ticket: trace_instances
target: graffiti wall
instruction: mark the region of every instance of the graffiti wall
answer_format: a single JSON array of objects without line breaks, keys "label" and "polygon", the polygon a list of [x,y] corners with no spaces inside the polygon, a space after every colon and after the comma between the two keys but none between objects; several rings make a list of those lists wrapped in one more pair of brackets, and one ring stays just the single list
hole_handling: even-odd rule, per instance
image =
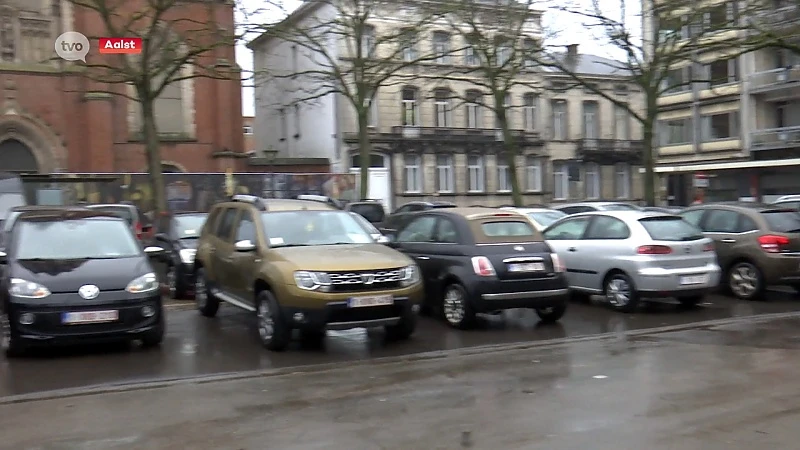
[{"label": "graffiti wall", "polygon": [[[356,198],[355,175],[351,174],[202,174],[171,174],[164,174],[168,204],[172,211],[207,211],[211,205],[236,193],[256,195],[268,198],[289,198],[302,194],[326,195],[333,198],[352,200]],[[121,201],[132,201],[143,211],[152,211],[154,203],[147,174],[119,174],[114,181],[91,181],[91,174],[74,174],[61,181],[24,181],[26,193],[30,204],[71,205],[79,202],[98,203],[115,203]]]}]

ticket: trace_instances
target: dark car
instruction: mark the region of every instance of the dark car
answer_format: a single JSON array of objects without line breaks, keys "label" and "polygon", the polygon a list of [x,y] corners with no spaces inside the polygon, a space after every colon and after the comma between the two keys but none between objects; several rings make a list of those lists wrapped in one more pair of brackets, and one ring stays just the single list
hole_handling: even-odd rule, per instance
[{"label": "dark car", "polygon": [[165,263],[164,272],[164,277],[171,298],[182,298],[189,294],[194,284],[193,275],[194,263],[199,236],[208,216],[208,213],[196,212],[185,212],[163,217],[160,221],[157,233],[154,238],[154,243],[165,250],[161,259]]},{"label": "dark car", "polygon": [[126,203],[120,203],[116,204],[95,204],[85,205],[86,208],[112,213],[124,219],[130,226],[139,241],[146,242],[151,238],[153,229],[147,218],[135,205]]},{"label": "dark car", "polygon": [[411,256],[420,267],[426,292],[425,309],[442,315],[450,326],[464,329],[473,325],[476,313],[486,313],[515,308],[533,308],[543,322],[554,322],[560,319],[566,311],[569,293],[563,265],[526,217],[518,213],[490,208],[452,208],[448,209],[432,209],[418,214],[396,234],[389,236],[391,246]]},{"label": "dark car", "polygon": [[385,232],[394,232],[404,227],[410,220],[414,218],[416,213],[433,209],[454,208],[458,206],[453,203],[440,201],[432,202],[417,201],[419,202],[411,202],[404,205],[396,210],[386,218],[383,225],[380,229]]},{"label": "dark car", "polygon": [[360,215],[370,222],[374,227],[381,228],[386,217],[385,210],[381,202],[374,200],[365,200],[361,201],[349,202],[344,209]]},{"label": "dark car", "polygon": [[157,346],[162,340],[165,327],[159,283],[147,256],[163,251],[157,247],[142,249],[123,220],[104,212],[64,210],[60,212],[28,212],[21,214],[9,237],[7,251],[0,253],[0,261],[4,266],[0,286],[0,343],[7,355],[17,355],[31,346],[75,343],[90,341],[140,340],[144,346]]}]

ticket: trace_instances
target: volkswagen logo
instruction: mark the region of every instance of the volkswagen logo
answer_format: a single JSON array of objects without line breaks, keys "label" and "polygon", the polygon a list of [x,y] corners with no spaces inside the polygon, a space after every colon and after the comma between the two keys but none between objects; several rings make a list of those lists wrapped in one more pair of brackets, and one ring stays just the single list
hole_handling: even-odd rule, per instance
[{"label": "volkswagen logo", "polygon": [[374,283],[375,279],[375,275],[373,274],[362,274],[361,277],[362,283],[366,285],[370,285]]},{"label": "volkswagen logo", "polygon": [[97,286],[93,285],[84,285],[79,288],[78,293],[82,298],[87,299],[93,299],[99,296],[100,290]]},{"label": "volkswagen logo", "polygon": [[516,246],[512,248],[516,251],[524,251],[525,249],[524,247],[520,246]]}]

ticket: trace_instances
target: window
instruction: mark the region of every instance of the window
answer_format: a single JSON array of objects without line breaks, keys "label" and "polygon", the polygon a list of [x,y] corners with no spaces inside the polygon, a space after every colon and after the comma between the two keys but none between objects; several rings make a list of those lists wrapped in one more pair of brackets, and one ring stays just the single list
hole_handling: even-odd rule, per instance
[{"label": "window", "polygon": [[553,190],[553,198],[556,200],[568,199],[569,185],[568,165],[564,163],[558,163],[553,165],[553,177],[554,181]]},{"label": "window", "polygon": [[455,191],[453,174],[454,170],[453,163],[453,157],[449,155],[437,155],[436,179],[437,183],[437,192],[442,193],[451,193]]},{"label": "window", "polygon": [[238,225],[235,242],[244,240],[248,240],[255,244],[257,241],[256,234],[256,230],[254,221],[250,213],[244,212],[242,216]]},{"label": "window", "polygon": [[450,37],[448,33],[444,32],[433,32],[433,41],[434,53],[436,57],[436,63],[441,64],[449,64],[450,42]]},{"label": "window", "polygon": [[591,95],[595,95],[597,91],[601,90],[600,89],[600,86],[596,83],[588,83],[584,86],[583,90],[585,94]]},{"label": "window", "polygon": [[583,104],[583,117],[584,139],[598,139],[599,135],[599,122],[598,118],[599,106],[597,102],[593,101],[585,101]]},{"label": "window", "polygon": [[707,30],[723,30],[731,26],[735,20],[737,7],[735,2],[731,3],[726,2],[714,6],[708,9],[704,17]]},{"label": "window", "polygon": [[639,221],[653,240],[666,241],[690,241],[703,239],[704,235],[696,226],[679,217],[662,216],[664,217],[656,217],[641,219]]},{"label": "window", "polygon": [[767,223],[770,231],[781,233],[797,233],[800,228],[800,214],[792,211],[776,210],[762,212],[762,216]]},{"label": "window", "polygon": [[422,192],[422,182],[421,161],[421,157],[418,155],[405,155],[405,193],[418,193]]},{"label": "window", "polygon": [[616,84],[618,85],[614,85],[614,93],[619,96],[626,96],[629,94],[629,90],[627,85],[621,84]]},{"label": "window", "polygon": [[511,191],[511,175],[509,165],[505,158],[498,155],[497,160],[497,192],[507,192]]},{"label": "window", "polygon": [[705,211],[701,209],[696,209],[698,210],[693,210],[685,212],[679,214],[684,220],[693,225],[698,227]]},{"label": "window", "polygon": [[483,157],[478,155],[470,155],[468,158],[468,192],[485,192],[485,169]]},{"label": "window", "polygon": [[280,122],[280,137],[281,135],[280,141],[285,141],[287,137],[288,133],[288,120],[286,116],[286,111],[282,108],[278,110]]},{"label": "window", "polygon": [[618,140],[630,140],[630,114],[626,107],[614,104],[615,123],[615,138]]},{"label": "window", "polygon": [[534,94],[526,94],[523,98],[524,104],[523,110],[524,120],[524,129],[527,131],[534,131],[537,129],[536,124],[536,111],[538,100],[537,96]]},{"label": "window", "polygon": [[498,45],[495,51],[496,63],[497,67],[502,67],[506,65],[509,61],[511,59],[512,49],[509,44],[503,43]]},{"label": "window", "polygon": [[[114,219],[93,218],[90,219],[56,220],[41,222],[22,219],[15,224],[16,257],[20,259],[63,260],[82,260],[90,258],[105,259],[130,258],[140,256],[143,251],[125,223]],[[45,264],[49,267],[56,267],[60,265],[52,261],[45,261],[32,264]],[[80,261],[75,265],[69,263],[73,268],[64,270],[72,270],[85,261]],[[107,264],[105,260],[97,264]],[[53,269],[44,269],[51,273]],[[132,279],[137,274],[130,274]],[[71,236],[67,240],[64,236]]]},{"label": "window", "polygon": [[673,69],[668,71],[662,83],[661,89],[664,94],[671,94],[689,91],[691,88],[690,82],[691,78],[691,70],[689,66],[681,68]]},{"label": "window", "polygon": [[596,199],[601,197],[600,185],[600,169],[598,164],[594,163],[588,163],[585,168],[585,179],[586,195],[588,199]]},{"label": "window", "polygon": [[725,113],[702,117],[702,128],[704,141],[709,141],[723,139],[739,138],[738,114],[734,112]]},{"label": "window", "polygon": [[555,82],[551,82],[551,91],[554,92],[563,92],[561,93],[568,91],[570,86],[565,82],[557,81],[553,81]]},{"label": "window", "polygon": [[733,59],[715,61],[706,66],[706,71],[708,74],[708,81],[711,86],[715,86],[733,83],[739,81],[737,66],[737,61],[734,57]]},{"label": "window", "polygon": [[417,48],[416,50],[417,32],[413,29],[405,29],[400,37],[401,53],[403,61],[408,62],[415,61],[418,57]]},{"label": "window", "polygon": [[589,218],[582,217],[582,218],[569,219],[555,225],[544,233],[544,238],[547,240],[578,240],[582,238],[589,224]]},{"label": "window", "polygon": [[[510,119],[511,114],[512,102],[510,93],[506,93],[502,107],[505,113],[506,122],[508,127],[511,128],[511,117]],[[497,111],[495,111],[495,129],[501,129],[500,119],[497,116]]]},{"label": "window", "polygon": [[659,131],[662,146],[687,144],[691,142],[691,121],[688,119],[680,119],[664,121],[661,122],[661,128]]},{"label": "window", "polygon": [[630,166],[626,164],[617,164],[615,167],[615,192],[616,198],[622,199],[626,199],[630,197]]},{"label": "window", "polygon": [[567,140],[567,102],[564,100],[553,100],[551,105],[552,107],[552,138],[555,140]]},{"label": "window", "polygon": [[376,38],[375,35],[375,27],[367,25],[363,29],[363,33],[361,37],[361,57],[370,58],[374,57],[375,55]]},{"label": "window", "polygon": [[458,243],[460,240],[458,231],[456,226],[450,219],[440,218],[439,223],[438,230],[436,234],[436,242],[441,243]]},{"label": "window", "polygon": [[215,234],[216,236],[224,241],[230,239],[233,229],[234,222],[238,212],[238,210],[234,208],[227,208],[223,214],[220,220],[217,225],[217,228]]},{"label": "window", "polygon": [[466,127],[469,128],[476,129],[481,127],[481,111],[482,93],[475,91],[468,91],[466,95],[467,102],[465,106],[466,108]]},{"label": "window", "polygon": [[481,228],[483,232],[484,236],[492,238],[497,237],[520,237],[535,236],[536,232],[532,225],[528,222],[518,221],[494,221],[490,222],[481,223]]},{"label": "window", "polygon": [[668,14],[662,14],[658,21],[658,34],[660,43],[672,43],[681,38],[683,29],[683,22],[680,17],[671,16]]},{"label": "window", "polygon": [[415,88],[404,88],[402,91],[403,123],[404,126],[419,126],[419,113],[417,96],[418,92]]},{"label": "window", "polygon": [[448,127],[452,126],[451,122],[450,93],[444,89],[437,89],[434,94],[435,98],[435,127]]},{"label": "window", "polygon": [[630,231],[627,225],[622,220],[607,216],[596,216],[590,226],[584,238],[589,239],[603,240],[608,239],[612,240],[627,239],[630,235]]},{"label": "window", "polygon": [[437,221],[436,217],[430,216],[425,216],[421,217],[418,217],[408,223],[409,224],[398,233],[396,240],[398,242],[430,242],[434,241],[434,236],[435,226]]},{"label": "window", "polygon": [[252,135],[253,133],[253,127],[251,126],[244,126],[243,129],[245,135]]},{"label": "window", "polygon": [[533,55],[537,50],[537,45],[535,40],[527,38],[523,40],[524,58],[523,67],[526,69],[532,69],[536,67],[535,60]]},{"label": "window", "polygon": [[526,187],[528,192],[538,192],[542,191],[542,167],[543,169],[542,159],[532,156],[526,157],[526,167],[525,171],[526,175]]},{"label": "window", "polygon": [[704,231],[712,233],[737,233],[742,232],[739,228],[739,222],[740,214],[734,211],[722,210],[710,210],[708,216],[705,221],[704,227]]},{"label": "window", "polygon": [[468,44],[465,48],[464,60],[464,64],[468,66],[478,66],[480,63],[480,59],[478,55],[474,46]]},{"label": "window", "polygon": [[348,210],[357,215],[367,220],[370,224],[383,222],[385,218],[385,211],[383,205],[378,202],[367,202],[363,203],[352,203],[348,205]]}]

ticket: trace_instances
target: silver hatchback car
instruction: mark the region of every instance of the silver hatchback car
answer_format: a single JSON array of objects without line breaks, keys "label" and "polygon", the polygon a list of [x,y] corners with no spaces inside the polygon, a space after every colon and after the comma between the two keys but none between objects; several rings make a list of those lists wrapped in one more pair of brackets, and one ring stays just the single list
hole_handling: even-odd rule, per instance
[{"label": "silver hatchback car", "polygon": [[543,231],[544,238],[566,267],[568,282],[575,295],[603,294],[614,308],[626,312],[634,311],[642,297],[675,297],[684,304],[693,305],[700,302],[703,296],[719,284],[720,271],[712,240],[705,237],[701,231],[678,216],[646,211],[598,211],[572,215],[558,221]]}]

